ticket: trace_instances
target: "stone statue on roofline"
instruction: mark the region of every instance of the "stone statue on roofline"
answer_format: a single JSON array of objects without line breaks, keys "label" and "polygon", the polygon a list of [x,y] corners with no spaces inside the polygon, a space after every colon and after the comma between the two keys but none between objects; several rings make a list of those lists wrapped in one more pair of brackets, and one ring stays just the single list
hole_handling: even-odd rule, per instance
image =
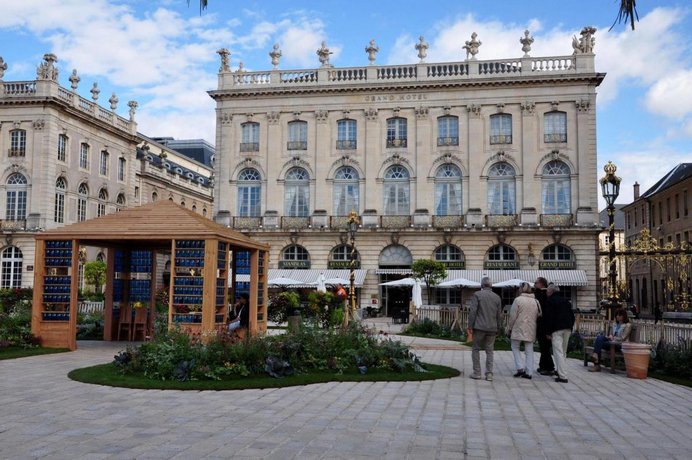
[{"label": "stone statue on roofline", "polygon": [[424,63],[424,61],[427,56],[427,51],[429,47],[428,43],[425,41],[423,35],[419,36],[419,41],[415,46],[415,48],[418,52],[417,56],[419,57],[420,63]]},{"label": "stone statue on roofline", "polygon": [[330,54],[333,54],[327,46],[325,41],[322,41],[321,46],[316,52],[322,67],[331,67],[329,62]]},{"label": "stone statue on roofline", "polygon": [[376,45],[375,40],[376,39],[371,39],[369,43],[369,46],[365,48],[365,52],[368,54],[368,58],[370,65],[374,65],[376,58],[376,56],[380,49],[378,45]]},{"label": "stone statue on roofline", "polygon": [[219,69],[219,72],[226,72],[230,71],[229,59],[231,54],[229,50],[225,48],[220,48],[222,49],[217,50],[217,55],[218,53],[221,59],[221,65]]},{"label": "stone statue on roofline", "polygon": [[54,65],[58,60],[57,56],[52,53],[46,53],[43,57],[44,61],[37,68],[37,80],[48,80],[57,81],[59,74],[58,68]]},{"label": "stone statue on roofline", "polygon": [[269,52],[269,56],[271,57],[271,62],[273,66],[274,69],[278,69],[278,68],[282,54],[279,43],[275,43],[271,52]]},{"label": "stone statue on roofline", "polygon": [[3,58],[0,55],[0,80],[2,80],[4,76],[4,74],[8,67]]},{"label": "stone statue on roofline", "polygon": [[479,48],[483,43],[477,39],[477,33],[473,32],[471,36],[471,41],[465,41],[465,46],[462,48],[466,50],[466,59],[468,60],[470,54],[472,60],[476,59],[475,55],[479,52]]},{"label": "stone statue on roofline", "polygon": [[522,57],[530,57],[529,53],[531,50],[531,45],[534,41],[534,38],[530,36],[530,34],[529,30],[525,30],[524,33],[524,37],[520,38],[520,40],[519,40],[522,45],[522,51],[524,52],[524,56]]},{"label": "stone statue on roofline", "polygon": [[572,46],[574,50],[573,54],[589,54],[593,53],[595,45],[595,33],[597,29],[595,27],[587,26],[589,27],[584,27],[580,33],[581,37],[578,39],[573,35]]}]

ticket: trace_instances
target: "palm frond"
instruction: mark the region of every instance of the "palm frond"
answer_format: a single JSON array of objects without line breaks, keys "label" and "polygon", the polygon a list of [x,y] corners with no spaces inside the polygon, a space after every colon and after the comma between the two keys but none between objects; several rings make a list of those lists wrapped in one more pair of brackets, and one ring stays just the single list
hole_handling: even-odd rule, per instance
[{"label": "palm frond", "polygon": [[[208,4],[208,0],[199,0],[200,8],[200,14],[201,16],[202,11],[207,9]],[[190,0],[187,0],[188,8],[190,4]]]},{"label": "palm frond", "polygon": [[632,30],[636,29],[635,28],[635,18],[638,23],[639,19],[638,13],[636,7],[636,0],[621,0],[618,14],[613,24],[610,28],[609,31],[617,24],[624,22],[625,23],[629,22]]}]

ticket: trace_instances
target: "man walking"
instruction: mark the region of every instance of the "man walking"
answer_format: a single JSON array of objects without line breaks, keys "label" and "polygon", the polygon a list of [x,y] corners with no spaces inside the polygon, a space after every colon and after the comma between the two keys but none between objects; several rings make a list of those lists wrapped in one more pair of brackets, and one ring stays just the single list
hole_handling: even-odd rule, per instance
[{"label": "man walking", "polygon": [[484,348],[486,355],[485,377],[487,381],[493,381],[493,360],[494,342],[497,334],[501,327],[502,315],[501,298],[491,290],[492,284],[488,277],[483,277],[481,281],[481,290],[476,292],[471,299],[470,305],[468,329],[473,335],[472,352],[473,372],[470,378],[475,379],[481,379],[480,348]]},{"label": "man walking", "polygon": [[537,372],[542,375],[553,375],[555,370],[553,359],[552,360],[551,340],[547,338],[548,334],[545,329],[545,314],[547,307],[548,300],[547,293],[548,281],[543,277],[539,277],[535,280],[534,287],[535,289],[534,294],[540,305],[543,316],[539,316],[537,323],[537,338],[540,354],[539,366]]},{"label": "man walking", "polygon": [[547,311],[544,315],[545,326],[548,338],[550,338],[552,343],[553,356],[557,372],[556,382],[564,383],[568,383],[566,371],[566,354],[570,335],[575,322],[575,318],[572,308],[571,303],[560,294],[557,286],[550,284],[547,290],[548,299],[547,306]]}]

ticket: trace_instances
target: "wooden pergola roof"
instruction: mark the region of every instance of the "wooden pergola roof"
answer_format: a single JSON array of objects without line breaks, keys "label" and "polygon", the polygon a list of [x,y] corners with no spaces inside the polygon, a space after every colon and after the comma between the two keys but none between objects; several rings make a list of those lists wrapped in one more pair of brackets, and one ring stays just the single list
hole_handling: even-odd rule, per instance
[{"label": "wooden pergola roof", "polygon": [[161,200],[144,205],[125,209],[115,213],[36,234],[36,239],[43,240],[76,239],[96,245],[110,246],[123,241],[137,241],[149,245],[169,245],[171,239],[219,239],[242,248],[268,250],[270,246],[259,242],[183,207],[169,200]]}]

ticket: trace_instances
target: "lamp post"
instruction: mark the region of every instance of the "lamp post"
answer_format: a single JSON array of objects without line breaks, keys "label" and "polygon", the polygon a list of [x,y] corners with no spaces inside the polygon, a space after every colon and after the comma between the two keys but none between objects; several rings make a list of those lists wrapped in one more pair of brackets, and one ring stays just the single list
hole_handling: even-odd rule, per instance
[{"label": "lamp post", "polygon": [[603,167],[606,175],[600,179],[602,191],[602,195],[608,205],[607,210],[609,221],[609,274],[610,294],[608,314],[608,320],[611,320],[613,312],[617,305],[618,300],[617,289],[616,254],[614,220],[615,208],[614,204],[619,194],[621,178],[615,175],[617,166],[610,161]]},{"label": "lamp post", "polygon": [[355,267],[357,259],[355,243],[355,238],[359,223],[358,215],[355,210],[352,210],[349,216],[348,223],[348,231],[350,238],[350,244],[351,248],[350,257],[350,278],[349,301],[349,306],[345,309],[344,316],[344,323],[347,327],[349,320],[349,315],[354,321],[356,317],[355,274]]}]

